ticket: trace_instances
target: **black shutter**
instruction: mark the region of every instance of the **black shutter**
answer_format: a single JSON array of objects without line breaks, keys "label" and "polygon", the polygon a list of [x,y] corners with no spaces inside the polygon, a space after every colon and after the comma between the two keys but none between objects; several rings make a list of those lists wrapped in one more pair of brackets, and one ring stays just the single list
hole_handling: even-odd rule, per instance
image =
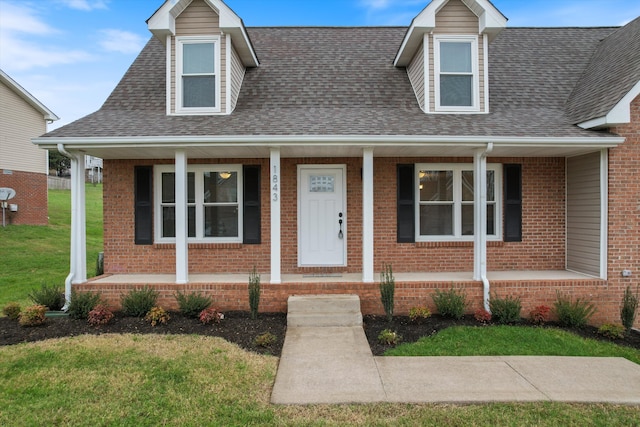
[{"label": "black shutter", "polygon": [[504,169],[505,219],[504,242],[518,242],[522,241],[522,173],[520,164],[505,164]]},{"label": "black shutter", "polygon": [[415,178],[414,173],[414,164],[397,164],[397,243],[415,243],[415,229],[414,182]]},{"label": "black shutter", "polygon": [[243,168],[243,184],[244,188],[243,195],[243,244],[261,244],[261,208],[260,185],[260,179],[261,169],[260,165],[245,165]]},{"label": "black shutter", "polygon": [[153,177],[153,170],[152,166],[136,166],[134,169],[134,191],[135,205],[134,209],[135,221],[135,245],[149,245],[153,244]]}]

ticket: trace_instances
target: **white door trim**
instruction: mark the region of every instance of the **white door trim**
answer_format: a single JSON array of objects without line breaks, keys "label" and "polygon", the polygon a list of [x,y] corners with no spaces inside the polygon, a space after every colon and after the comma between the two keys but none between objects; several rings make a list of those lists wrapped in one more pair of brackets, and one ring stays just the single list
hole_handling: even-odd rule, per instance
[{"label": "white door trim", "polygon": [[[298,234],[297,251],[298,267],[343,267],[347,266],[347,231],[349,218],[347,218],[347,175],[346,164],[297,164],[297,184],[298,189],[297,194],[297,236]],[[314,169],[320,170],[327,169],[341,170],[342,174],[342,195],[341,199],[343,217],[342,230],[343,232],[342,245],[343,254],[341,263],[333,264],[312,264],[308,263],[304,264],[301,261],[302,239],[302,192],[303,188],[302,183],[302,170],[312,170]],[[335,228],[337,233],[338,227]],[[336,217],[336,222],[339,220]]]}]

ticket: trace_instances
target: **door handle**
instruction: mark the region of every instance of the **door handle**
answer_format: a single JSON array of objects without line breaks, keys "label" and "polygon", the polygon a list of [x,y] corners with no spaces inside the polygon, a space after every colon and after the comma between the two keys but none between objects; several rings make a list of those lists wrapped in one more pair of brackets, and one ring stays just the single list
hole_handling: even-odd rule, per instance
[{"label": "door handle", "polygon": [[339,222],[338,220],[339,226],[339,230],[338,237],[339,239],[343,239],[343,229],[342,231],[343,220],[342,218],[343,214],[341,211],[339,214]]}]

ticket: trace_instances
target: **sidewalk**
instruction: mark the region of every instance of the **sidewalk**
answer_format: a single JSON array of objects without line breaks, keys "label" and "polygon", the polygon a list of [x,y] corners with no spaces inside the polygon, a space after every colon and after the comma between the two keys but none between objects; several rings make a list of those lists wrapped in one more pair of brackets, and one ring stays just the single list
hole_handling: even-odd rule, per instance
[{"label": "sidewalk", "polygon": [[276,404],[318,404],[392,402],[415,403],[460,403],[537,401],[594,402],[640,405],[640,366],[622,358],[505,356],[491,357],[373,357],[362,326],[346,327],[288,327],[271,400]]}]

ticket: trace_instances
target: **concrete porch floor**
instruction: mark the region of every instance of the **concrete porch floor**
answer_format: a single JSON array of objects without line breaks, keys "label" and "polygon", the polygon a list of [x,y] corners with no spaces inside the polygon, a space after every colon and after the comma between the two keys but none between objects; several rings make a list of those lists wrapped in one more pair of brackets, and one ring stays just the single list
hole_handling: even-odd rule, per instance
[{"label": "concrete porch floor", "polygon": [[[489,281],[509,281],[560,280],[564,281],[571,280],[593,280],[597,278],[565,270],[554,270],[552,271],[496,271],[487,273]],[[394,273],[396,282],[465,282],[474,280],[472,272],[449,272],[427,273],[423,272],[403,273]],[[89,280],[93,283],[134,284],[175,283],[175,274],[113,274]],[[325,275],[303,274],[282,274],[282,283],[362,283],[362,275],[358,273],[332,273]],[[189,274],[189,283],[247,283],[249,274],[215,274]],[[261,274],[262,283],[270,283],[270,274]],[[377,282],[380,276],[375,276]]]}]

